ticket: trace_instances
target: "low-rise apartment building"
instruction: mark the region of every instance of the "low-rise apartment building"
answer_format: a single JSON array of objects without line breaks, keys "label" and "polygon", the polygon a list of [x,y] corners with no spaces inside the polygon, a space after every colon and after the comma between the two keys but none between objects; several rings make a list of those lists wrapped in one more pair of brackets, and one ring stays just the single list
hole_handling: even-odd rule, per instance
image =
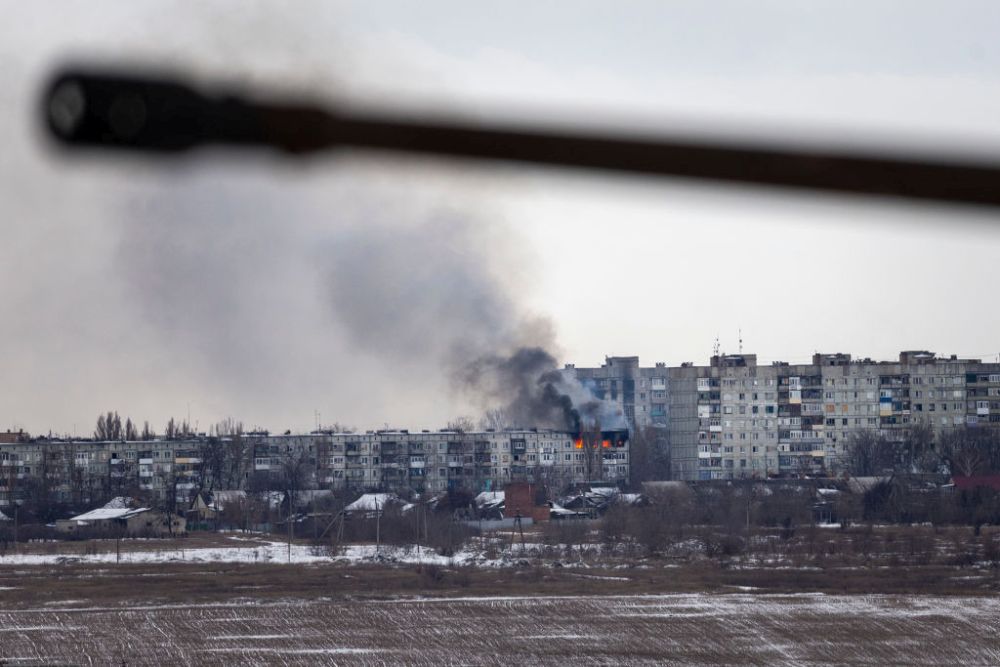
[{"label": "low-rise apartment building", "polygon": [[86,506],[117,495],[143,495],[166,505],[186,506],[201,489],[280,489],[291,482],[300,489],[333,488],[437,492],[461,488],[476,492],[499,488],[512,481],[544,482],[556,491],[576,482],[602,480],[624,485],[628,479],[628,440],[626,432],[608,432],[603,439],[586,441],[565,432],[533,429],[473,432],[443,431],[372,431],[364,433],[315,432],[307,434],[272,435],[265,432],[252,432],[233,437],[116,442],[70,441],[38,439],[0,445],[0,506],[8,506],[16,499],[27,501],[41,493],[52,502]]}]

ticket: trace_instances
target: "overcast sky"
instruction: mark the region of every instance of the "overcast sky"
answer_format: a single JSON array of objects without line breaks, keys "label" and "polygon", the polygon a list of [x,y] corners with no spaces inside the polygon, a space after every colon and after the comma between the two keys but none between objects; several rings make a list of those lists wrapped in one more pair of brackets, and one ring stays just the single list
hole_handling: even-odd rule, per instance
[{"label": "overcast sky", "polygon": [[[0,332],[0,427],[89,434],[99,411],[114,409],[161,428],[168,416],[191,416],[202,427],[229,415],[274,430],[311,428],[316,416],[360,426],[434,427],[473,408],[438,367],[437,336],[460,330],[449,304],[475,311],[465,277],[444,288],[442,279],[484,265],[491,300],[523,322],[549,322],[560,361],[597,366],[606,355],[639,354],[644,364],[707,360],[717,335],[726,351],[736,351],[738,337],[764,360],[802,361],[818,349],[886,359],[911,348],[997,359],[1000,310],[993,305],[999,222],[997,212],[682,184],[670,181],[372,156],[334,156],[297,166],[266,157],[207,154],[172,162],[67,159],[50,151],[37,132],[38,89],[58,64],[73,61],[165,65],[199,77],[365,105],[427,110],[473,118],[525,118],[633,130],[687,131],[1000,156],[1000,5],[994,2],[911,2],[384,2],[271,4],[242,2],[3,3],[4,28],[0,28],[0,183],[0,302],[5,316]],[[435,318],[399,316],[410,299]],[[410,253],[377,245],[393,238],[408,239]],[[370,267],[393,260],[391,282]],[[385,303],[357,318],[357,304]],[[372,336],[375,322],[400,333]],[[377,244],[358,230],[378,229]],[[448,242],[420,242],[444,232]]]}]

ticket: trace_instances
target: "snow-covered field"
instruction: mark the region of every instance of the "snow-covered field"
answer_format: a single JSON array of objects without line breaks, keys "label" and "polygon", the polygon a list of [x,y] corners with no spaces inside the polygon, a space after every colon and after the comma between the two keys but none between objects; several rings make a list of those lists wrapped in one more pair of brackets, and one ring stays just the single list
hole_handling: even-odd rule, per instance
[{"label": "snow-covered field", "polygon": [[0,565],[55,565],[71,563],[90,564],[127,563],[139,564],[158,563],[281,563],[304,564],[313,563],[378,561],[382,560],[404,563],[467,564],[486,563],[484,559],[471,551],[463,551],[450,558],[441,556],[425,547],[397,547],[366,544],[348,545],[335,555],[331,555],[323,548],[294,544],[290,548],[283,542],[254,540],[252,544],[244,546],[196,548],[151,548],[144,550],[126,550],[117,555],[114,551],[78,554],[8,553],[0,557]]},{"label": "snow-covered field", "polygon": [[487,558],[481,549],[474,546],[458,552],[452,557],[441,556],[426,547],[411,545],[404,547],[368,544],[348,544],[334,555],[324,548],[292,543],[290,549],[285,542],[229,537],[232,546],[183,548],[160,548],[151,540],[146,548],[131,548],[116,554],[113,541],[105,541],[99,553],[6,553],[0,557],[0,566],[36,565],[129,563],[136,564],[163,563],[241,563],[246,564],[287,563],[298,564],[344,562],[378,562],[382,561],[415,564],[502,566],[525,556],[536,555],[541,544],[517,545],[495,558]]},{"label": "snow-covered field", "polygon": [[1000,665],[1000,599],[985,597],[769,595],[736,593],[723,595],[488,597],[370,600],[284,600],[268,603],[243,600],[212,604],[181,604],[110,607],[70,604],[0,611],[0,660],[8,664],[296,664],[453,664],[472,665],[517,664],[656,664],[881,665]]}]

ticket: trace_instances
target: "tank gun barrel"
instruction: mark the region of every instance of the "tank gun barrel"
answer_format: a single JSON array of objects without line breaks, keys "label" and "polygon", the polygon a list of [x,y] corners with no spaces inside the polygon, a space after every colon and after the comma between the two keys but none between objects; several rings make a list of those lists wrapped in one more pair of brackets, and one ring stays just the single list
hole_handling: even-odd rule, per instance
[{"label": "tank gun barrel", "polygon": [[681,135],[647,136],[576,131],[541,126],[476,124],[446,119],[428,119],[323,107],[306,103],[262,102],[232,95],[207,95],[171,79],[102,72],[69,71],[56,77],[43,98],[47,125],[58,141],[68,147],[117,149],[167,154],[211,144],[268,147],[293,155],[346,148],[367,149],[613,171],[740,184],[779,186],[814,191],[893,196],[909,199],[1000,206],[1000,164],[809,148],[791,148],[750,141],[707,140]]}]

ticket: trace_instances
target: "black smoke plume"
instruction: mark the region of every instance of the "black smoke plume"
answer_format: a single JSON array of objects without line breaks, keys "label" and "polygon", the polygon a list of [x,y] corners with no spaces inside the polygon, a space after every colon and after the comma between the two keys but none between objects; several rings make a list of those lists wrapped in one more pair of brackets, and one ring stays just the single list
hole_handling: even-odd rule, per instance
[{"label": "black smoke plume", "polygon": [[[348,229],[332,254],[331,292],[335,314],[351,334],[357,345],[382,359],[410,367],[415,361],[445,373],[459,399],[481,410],[503,405],[513,426],[564,429],[573,432],[601,417],[602,406],[586,388],[560,371],[554,352],[557,348],[551,321],[525,312],[520,294],[528,288],[523,271],[525,251],[507,229],[459,212],[433,213],[414,223],[411,211],[400,224],[370,223]],[[614,407],[604,406],[603,412],[611,416]]]}]

